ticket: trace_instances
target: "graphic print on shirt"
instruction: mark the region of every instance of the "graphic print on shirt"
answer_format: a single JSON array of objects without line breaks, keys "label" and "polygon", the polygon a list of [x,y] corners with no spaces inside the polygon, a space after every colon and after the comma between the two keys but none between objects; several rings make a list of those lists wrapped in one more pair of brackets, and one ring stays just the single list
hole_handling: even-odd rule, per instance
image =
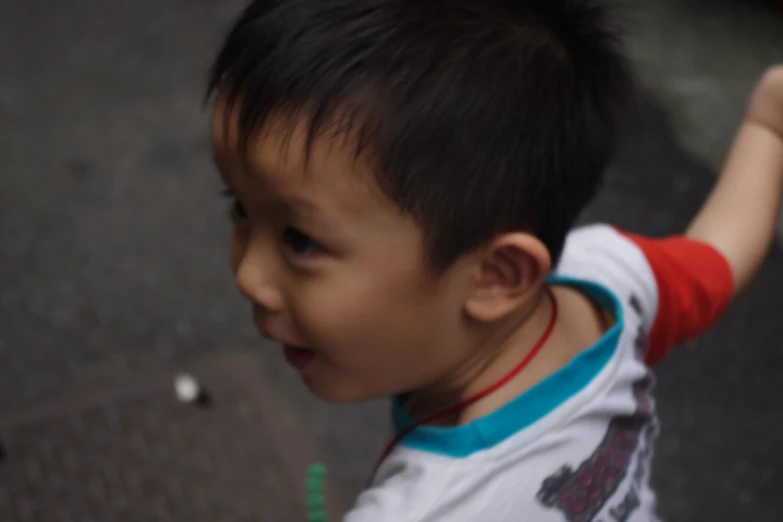
[{"label": "graphic print on shirt", "polygon": [[[575,470],[566,464],[544,481],[536,497],[544,506],[562,511],[568,522],[625,522],[640,505],[639,492],[647,471],[652,441],[657,431],[650,396],[653,380],[649,377],[635,383],[633,390],[637,409],[633,414],[614,418],[610,423],[606,434],[592,455]],[[618,489],[630,472],[635,461],[636,465],[632,478],[630,490],[619,500],[618,504],[609,508],[607,521],[596,519],[610,500],[617,497]],[[644,334],[641,330],[636,342],[637,356],[642,356],[646,346]],[[638,301],[634,303],[632,298],[632,308],[638,313]]]}]

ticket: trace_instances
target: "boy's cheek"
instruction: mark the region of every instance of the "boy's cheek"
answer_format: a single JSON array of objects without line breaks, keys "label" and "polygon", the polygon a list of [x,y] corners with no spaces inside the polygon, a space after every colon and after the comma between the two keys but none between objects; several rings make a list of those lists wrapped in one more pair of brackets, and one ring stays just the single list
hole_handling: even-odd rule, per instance
[{"label": "boy's cheek", "polygon": [[299,292],[294,301],[290,303],[291,308],[290,312],[302,333],[308,341],[314,344],[313,348],[327,349],[331,347],[338,350],[341,345],[350,344],[352,339],[362,336],[362,331],[366,329],[372,329],[372,320],[374,313],[371,303],[363,304],[358,297],[347,293],[332,295],[317,294],[310,296],[309,292]]},{"label": "boy's cheek", "polygon": [[414,358],[414,352],[421,343],[416,334],[420,329],[410,322],[415,319],[390,307],[386,307],[380,301],[364,300],[363,296],[344,293],[335,299],[321,301],[314,299],[304,303],[292,311],[301,333],[314,349],[321,352],[348,373],[359,373],[355,377],[360,380],[378,378],[377,372],[385,373],[397,366],[407,367]]}]

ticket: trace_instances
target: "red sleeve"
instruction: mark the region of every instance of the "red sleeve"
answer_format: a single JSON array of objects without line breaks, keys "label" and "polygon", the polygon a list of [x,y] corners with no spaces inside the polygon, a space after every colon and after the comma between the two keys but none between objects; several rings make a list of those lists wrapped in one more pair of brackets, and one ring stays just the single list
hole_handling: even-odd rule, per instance
[{"label": "red sleeve", "polygon": [[658,293],[658,305],[656,317],[649,335],[649,347],[646,361],[650,366],[658,363],[666,356],[673,346],[698,335],[711,326],[721,315],[731,300],[734,287],[733,276],[728,262],[718,251],[709,245],[680,236],[658,239],[651,239],[635,235],[623,234],[642,250],[655,276]]}]

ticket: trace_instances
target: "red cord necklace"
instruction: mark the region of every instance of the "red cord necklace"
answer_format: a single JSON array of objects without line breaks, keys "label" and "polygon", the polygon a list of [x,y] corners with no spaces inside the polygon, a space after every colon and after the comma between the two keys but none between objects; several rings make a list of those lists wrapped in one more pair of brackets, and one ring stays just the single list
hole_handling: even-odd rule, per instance
[{"label": "red cord necklace", "polygon": [[542,348],[550,336],[555,326],[558,314],[557,303],[551,290],[547,286],[546,291],[552,303],[552,312],[550,320],[545,330],[532,349],[517,366],[512,369],[508,374],[492,385],[478,393],[454,405],[438,411],[411,425],[397,434],[386,447],[375,465],[370,478],[370,483],[383,462],[400,442],[404,438],[420,426],[432,423],[437,420],[459,413],[480,400],[500,389],[527,367],[532,360]]}]

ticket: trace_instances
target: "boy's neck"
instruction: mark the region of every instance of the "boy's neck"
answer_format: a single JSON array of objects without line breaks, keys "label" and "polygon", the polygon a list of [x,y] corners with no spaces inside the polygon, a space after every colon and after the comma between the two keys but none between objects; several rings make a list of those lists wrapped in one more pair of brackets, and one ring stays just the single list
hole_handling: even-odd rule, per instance
[{"label": "boy's neck", "polygon": [[[477,349],[473,351],[473,356],[465,361],[457,368],[440,381],[412,393],[407,404],[408,413],[416,420],[420,420],[472,397],[504,378],[534,347],[544,333],[553,313],[553,305],[546,293],[542,292],[526,309],[521,310],[507,321],[492,330]],[[437,421],[438,425],[457,425],[467,423],[497,408],[512,398],[508,396],[509,390],[500,389],[454,416]],[[514,380],[524,380],[525,369]]]}]

